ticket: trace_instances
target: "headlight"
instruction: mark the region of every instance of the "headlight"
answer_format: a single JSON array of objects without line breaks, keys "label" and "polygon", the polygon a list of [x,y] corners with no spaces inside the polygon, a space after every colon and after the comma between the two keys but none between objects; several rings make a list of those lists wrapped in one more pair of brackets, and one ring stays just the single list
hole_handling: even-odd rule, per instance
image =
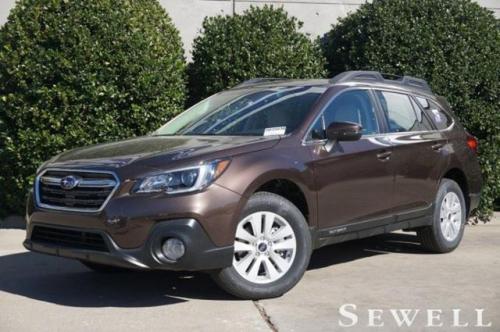
[{"label": "headlight", "polygon": [[133,192],[138,193],[153,193],[157,192],[174,193],[181,193],[201,190],[209,185],[223,173],[229,164],[229,160],[217,160],[208,163],[193,167],[185,168],[159,174],[152,175],[145,178],[134,187]]}]

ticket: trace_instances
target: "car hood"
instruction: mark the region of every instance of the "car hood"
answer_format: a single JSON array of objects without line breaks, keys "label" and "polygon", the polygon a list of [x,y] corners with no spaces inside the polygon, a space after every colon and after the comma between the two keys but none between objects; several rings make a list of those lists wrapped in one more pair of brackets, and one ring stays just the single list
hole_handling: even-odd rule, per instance
[{"label": "car hood", "polygon": [[206,157],[210,159],[262,150],[273,147],[280,139],[276,137],[220,136],[145,136],[117,142],[102,144],[72,150],[62,153],[51,160],[45,167],[79,167],[83,168],[92,167],[121,168],[134,165],[158,169],[163,169],[174,163],[180,163],[190,160]]}]

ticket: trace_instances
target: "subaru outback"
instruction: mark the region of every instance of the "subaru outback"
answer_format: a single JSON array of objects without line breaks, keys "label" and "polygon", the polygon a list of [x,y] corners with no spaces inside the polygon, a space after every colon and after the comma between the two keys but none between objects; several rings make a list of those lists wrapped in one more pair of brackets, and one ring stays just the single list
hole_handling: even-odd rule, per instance
[{"label": "subaru outback", "polygon": [[45,162],[38,170],[33,189],[28,198],[26,248],[32,251],[76,259],[91,269],[101,271],[120,269],[207,271],[224,290],[240,298],[257,299],[280,296],[292,288],[306,272],[312,251],[327,245],[399,230],[415,230],[424,248],[439,253],[449,252],[458,246],[462,238],[466,219],[478,204],[481,186],[481,177],[476,155],[478,141],[464,130],[444,98],[434,95],[425,81],[411,77],[388,77],[376,72],[351,71],[327,80],[253,79],[203,100],[147,136],[66,151]]}]

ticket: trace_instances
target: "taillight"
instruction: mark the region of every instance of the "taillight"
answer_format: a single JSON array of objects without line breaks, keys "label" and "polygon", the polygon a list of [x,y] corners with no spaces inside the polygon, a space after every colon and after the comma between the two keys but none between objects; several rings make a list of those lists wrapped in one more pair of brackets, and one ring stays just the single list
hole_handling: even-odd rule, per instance
[{"label": "taillight", "polygon": [[478,142],[477,138],[472,135],[468,133],[466,133],[467,137],[467,144],[470,149],[474,152],[477,153],[478,149]]}]

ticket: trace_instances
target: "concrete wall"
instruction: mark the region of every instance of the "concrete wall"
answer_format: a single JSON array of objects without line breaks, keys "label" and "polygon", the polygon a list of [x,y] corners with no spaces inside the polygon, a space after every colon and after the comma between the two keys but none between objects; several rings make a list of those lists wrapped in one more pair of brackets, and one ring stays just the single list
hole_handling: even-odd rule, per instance
[{"label": "concrete wall", "polygon": [[[220,14],[231,14],[234,9],[238,14],[252,5],[258,5],[271,4],[284,7],[290,14],[299,18],[304,24],[303,31],[308,33],[315,37],[323,34],[330,29],[331,24],[336,22],[338,18],[346,15],[350,12],[356,10],[359,5],[365,2],[364,0],[233,0],[160,0],[160,2],[166,9],[180,31],[185,48],[187,57],[190,58],[190,51],[192,41],[199,32],[204,17]],[[0,0],[0,26],[6,21],[9,11],[15,5],[15,0]],[[500,0],[477,0],[481,5],[489,8],[494,11],[496,16],[500,18]]]},{"label": "concrete wall", "polygon": [[[330,29],[331,24],[337,21],[338,18],[347,15],[348,12],[356,10],[357,7],[365,1],[361,0],[297,0],[275,1],[251,0],[236,0],[234,3],[235,12],[240,13],[252,5],[258,5],[271,4],[284,7],[290,15],[298,17],[304,24],[303,31],[309,33],[313,36],[321,35]],[[199,32],[202,22],[205,16],[220,14],[231,14],[233,11],[233,1],[229,0],[160,0],[174,20],[181,33],[184,44],[189,52],[192,41]]]}]

